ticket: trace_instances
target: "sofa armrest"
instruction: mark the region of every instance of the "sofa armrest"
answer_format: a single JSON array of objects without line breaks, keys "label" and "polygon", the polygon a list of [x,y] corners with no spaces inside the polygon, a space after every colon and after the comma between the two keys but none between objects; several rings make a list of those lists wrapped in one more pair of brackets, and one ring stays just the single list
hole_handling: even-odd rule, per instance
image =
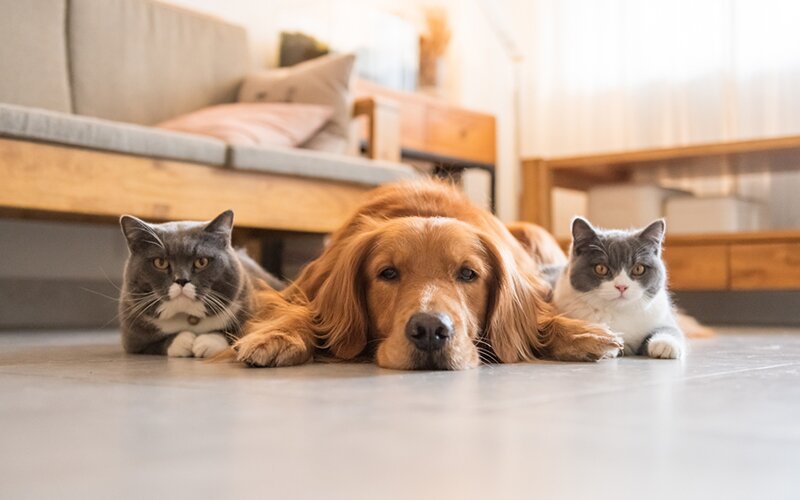
[{"label": "sofa armrest", "polygon": [[367,120],[366,134],[367,146],[367,156],[372,159],[378,159],[390,161],[399,161],[401,156],[400,137],[400,112],[398,103],[390,99],[371,96],[369,97],[360,97],[355,100],[353,113],[354,119],[365,116]]}]

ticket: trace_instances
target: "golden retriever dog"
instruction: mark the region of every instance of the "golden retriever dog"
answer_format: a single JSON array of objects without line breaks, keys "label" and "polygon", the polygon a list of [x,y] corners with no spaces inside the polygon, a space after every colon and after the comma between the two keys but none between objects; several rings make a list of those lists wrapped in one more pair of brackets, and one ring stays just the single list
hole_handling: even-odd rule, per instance
[{"label": "golden retriever dog", "polygon": [[342,360],[369,358],[382,367],[397,369],[465,369],[477,366],[481,361],[510,363],[541,359],[589,361],[618,356],[623,342],[603,327],[555,315],[546,298],[551,290],[538,276],[538,263],[494,215],[476,206],[450,186],[430,180],[389,185],[376,189],[354,215],[335,233],[321,256],[306,267],[296,282],[282,292],[261,291],[258,312],[246,326],[246,333],[234,346],[238,360],[254,366],[284,366],[300,364],[312,359],[316,350]]}]

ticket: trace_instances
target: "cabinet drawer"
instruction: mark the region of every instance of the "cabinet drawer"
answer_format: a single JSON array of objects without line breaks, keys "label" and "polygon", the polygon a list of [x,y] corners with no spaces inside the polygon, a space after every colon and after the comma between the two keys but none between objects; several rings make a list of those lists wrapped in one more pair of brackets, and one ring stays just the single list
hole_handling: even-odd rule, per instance
[{"label": "cabinet drawer", "polygon": [[777,243],[773,244],[741,244],[731,247],[731,278],[732,288],[736,290],[781,289],[800,289],[800,243]]},{"label": "cabinet drawer", "polygon": [[674,290],[724,290],[729,288],[729,253],[727,245],[679,246],[666,246],[664,256],[668,272],[670,288]]},{"label": "cabinet drawer", "polygon": [[444,155],[467,159],[477,162],[495,164],[495,120],[492,116],[444,107],[432,105],[428,107],[427,124],[427,150]]}]

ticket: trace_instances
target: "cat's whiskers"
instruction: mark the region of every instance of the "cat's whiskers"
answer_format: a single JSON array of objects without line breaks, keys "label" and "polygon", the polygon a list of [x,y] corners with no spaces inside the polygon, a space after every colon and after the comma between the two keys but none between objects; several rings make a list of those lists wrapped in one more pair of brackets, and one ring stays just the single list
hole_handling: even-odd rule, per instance
[{"label": "cat's whiskers", "polygon": [[161,299],[159,295],[154,291],[151,297],[146,296],[141,298],[135,299],[133,302],[133,306],[126,310],[127,313],[133,315],[132,321],[137,321],[148,309],[157,304]]},{"label": "cat's whiskers", "polygon": [[118,296],[110,296],[98,291],[94,290],[84,287],[80,287],[81,290],[85,291],[104,298],[117,302],[118,302],[122,299]]},{"label": "cat's whiskers", "polygon": [[221,316],[227,324],[233,324],[238,330],[238,326],[235,315],[230,310],[229,305],[226,305],[224,301],[217,293],[212,290],[207,290],[200,298],[201,302],[208,308],[211,310],[212,315],[217,316]]},{"label": "cat's whiskers", "polygon": [[118,292],[122,293],[122,287],[118,285],[112,281],[106,272],[102,267],[99,267],[99,269],[102,273],[106,281],[115,288]]}]

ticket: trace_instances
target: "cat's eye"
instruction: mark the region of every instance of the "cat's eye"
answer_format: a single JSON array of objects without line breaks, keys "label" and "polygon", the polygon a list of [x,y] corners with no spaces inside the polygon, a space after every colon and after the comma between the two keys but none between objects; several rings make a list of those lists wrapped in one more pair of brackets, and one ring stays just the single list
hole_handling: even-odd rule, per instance
[{"label": "cat's eye", "polygon": [[458,281],[465,282],[470,282],[475,281],[478,277],[477,272],[467,267],[462,267],[459,271],[457,277]]},{"label": "cat's eye", "polygon": [[152,263],[154,267],[158,270],[163,271],[168,269],[169,265],[169,261],[165,259],[160,257],[157,257],[153,259]]},{"label": "cat's eye", "polygon": [[631,274],[634,276],[641,276],[645,273],[646,269],[645,265],[639,264],[638,264],[632,269]]},{"label": "cat's eye", "polygon": [[200,257],[195,259],[194,264],[194,268],[198,270],[199,270],[203,269],[207,267],[209,263],[209,259],[206,257]]},{"label": "cat's eye", "polygon": [[379,273],[378,277],[384,281],[394,281],[399,278],[399,274],[396,268],[390,266],[382,269]]},{"label": "cat's eye", "polygon": [[602,264],[598,264],[594,266],[594,270],[597,275],[600,276],[605,276],[608,274],[609,270],[607,266]]}]

